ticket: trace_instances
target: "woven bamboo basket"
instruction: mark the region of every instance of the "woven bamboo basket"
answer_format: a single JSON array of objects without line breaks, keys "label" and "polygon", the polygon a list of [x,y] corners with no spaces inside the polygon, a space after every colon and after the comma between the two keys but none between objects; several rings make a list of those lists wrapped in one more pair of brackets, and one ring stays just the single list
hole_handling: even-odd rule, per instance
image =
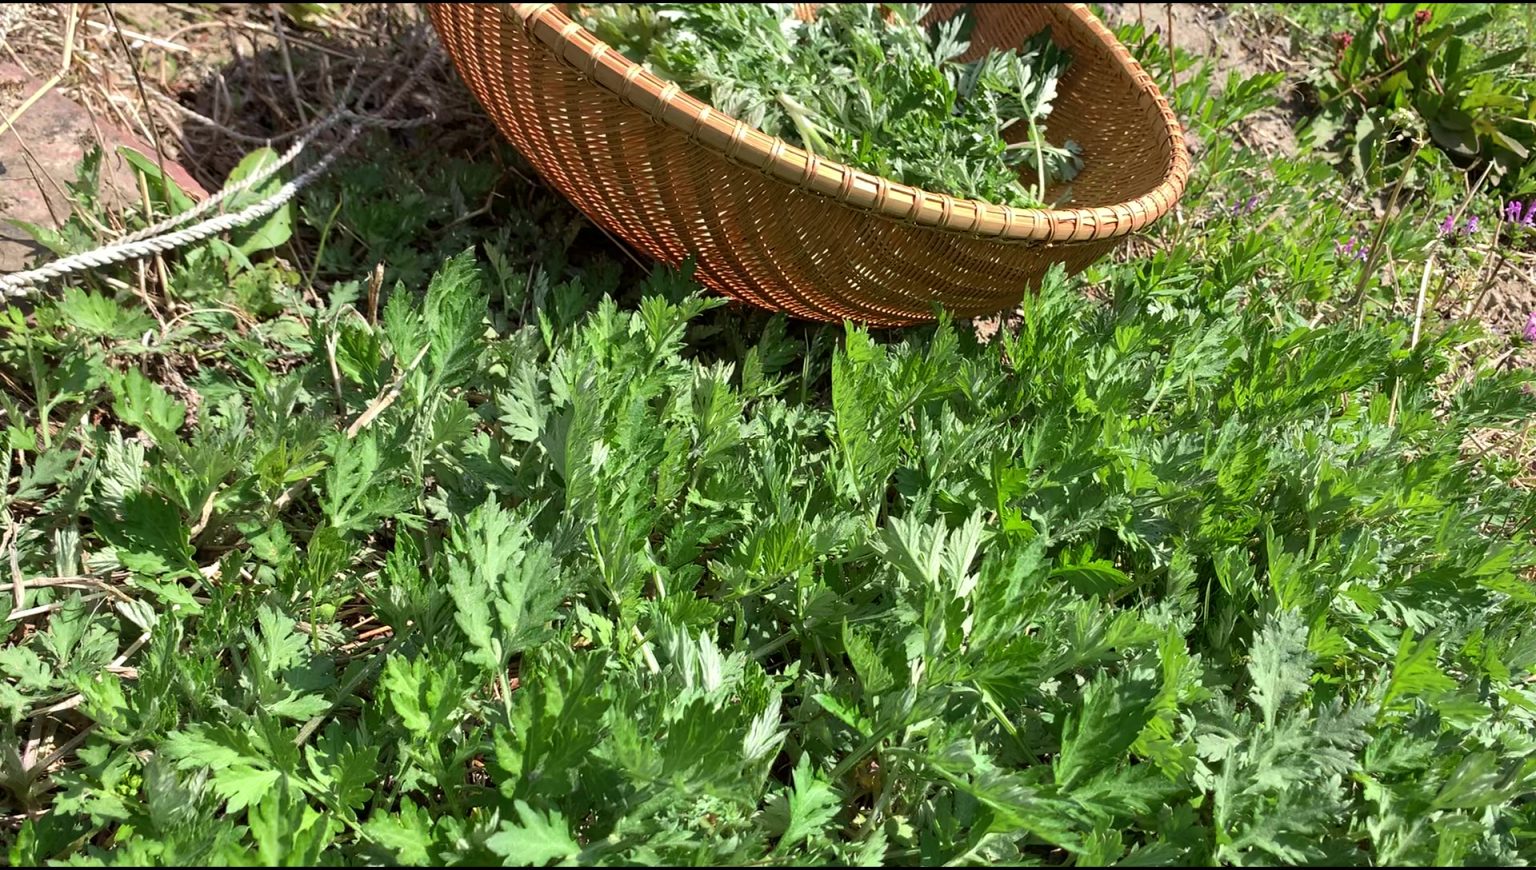
[{"label": "woven bamboo basket", "polygon": [[[850,319],[881,327],[932,321],[936,302],[962,318],[1011,309],[1057,262],[1077,273],[1128,236],[1169,211],[1184,190],[1190,164],[1180,126],[1150,77],[1083,4],[968,4],[975,19],[967,61],[995,48],[1014,48],[1045,28],[1073,57],[1047,123],[1047,138],[1058,144],[1070,138],[1082,147],[1084,168],[1071,184],[1072,208],[1021,209],[917,189],[813,155],[720,112],[624,58],[552,4],[429,4],[429,14],[459,73],[499,128],[541,175],[592,220],[654,259],[675,266],[694,256],[698,280],[713,290],[764,308],[814,320]],[[966,4],[935,4],[929,22],[952,16]]]}]

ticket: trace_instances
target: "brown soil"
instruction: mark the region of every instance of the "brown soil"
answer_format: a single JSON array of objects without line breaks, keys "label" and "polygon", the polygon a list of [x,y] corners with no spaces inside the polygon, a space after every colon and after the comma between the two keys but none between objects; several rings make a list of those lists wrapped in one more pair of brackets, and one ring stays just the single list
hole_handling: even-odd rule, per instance
[{"label": "brown soil", "polygon": [[[102,201],[113,209],[139,205],[140,200],[135,174],[117,149],[127,147],[155,159],[155,146],[109,121],[93,119],[86,110],[57,92],[43,89],[45,81],[28,75],[16,64],[0,63],[0,116],[8,117],[27,97],[43,92],[0,141],[0,272],[20,271],[43,250],[24,229],[9,221],[21,221],[56,229],[72,211],[66,185],[76,179],[77,166],[93,146],[102,146],[101,189]],[[203,188],[174,160],[165,161],[165,172],[196,200],[207,195]]]},{"label": "brown soil", "polygon": [[[1476,304],[1471,315],[1497,334],[1513,339],[1523,339],[1528,327],[1536,316],[1536,255],[1521,255],[1517,253],[1510,261],[1506,261],[1480,301],[1474,300]],[[1536,343],[1522,341],[1513,346],[1510,363],[1536,369]]]},{"label": "brown soil", "polygon": [[[1173,46],[1196,56],[1212,59],[1216,72],[1215,81],[1218,87],[1224,84],[1228,73],[1234,71],[1245,77],[1267,72],[1295,72],[1300,68],[1288,61],[1289,44],[1279,31],[1260,24],[1251,16],[1233,16],[1223,4],[1203,3],[1156,4],[1122,3],[1100,4],[1104,22],[1114,27],[1140,22],[1150,31],[1162,34],[1171,32]],[[1288,84],[1281,87],[1280,105],[1257,113],[1244,121],[1237,135],[1242,143],[1266,154],[1295,155],[1297,146],[1294,129],[1299,117],[1296,95]],[[1192,150],[1198,149],[1199,143],[1192,143]]]}]

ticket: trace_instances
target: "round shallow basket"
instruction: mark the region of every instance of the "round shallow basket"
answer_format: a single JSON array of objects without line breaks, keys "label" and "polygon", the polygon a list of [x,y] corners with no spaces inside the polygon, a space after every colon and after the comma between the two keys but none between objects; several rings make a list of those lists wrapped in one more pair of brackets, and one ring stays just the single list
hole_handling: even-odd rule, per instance
[{"label": "round shallow basket", "polygon": [[566,15],[558,4],[429,4],[430,15],[461,76],[504,134],[544,178],[596,223],[658,261],[675,266],[694,256],[698,280],[715,291],[772,310],[821,321],[846,318],[883,327],[933,321],[935,302],[962,318],[1011,309],[1057,262],[1076,273],[1170,209],[1184,190],[1189,164],[1181,127],[1149,76],[1083,4],[934,4],[929,23],[968,7],[975,20],[966,61],[995,48],[1014,48],[1045,28],[1073,56],[1046,127],[1053,143],[1073,140],[1081,146],[1084,168],[1071,184],[1071,209],[1020,209],[916,189],[809,153],[724,114],[634,64]]}]

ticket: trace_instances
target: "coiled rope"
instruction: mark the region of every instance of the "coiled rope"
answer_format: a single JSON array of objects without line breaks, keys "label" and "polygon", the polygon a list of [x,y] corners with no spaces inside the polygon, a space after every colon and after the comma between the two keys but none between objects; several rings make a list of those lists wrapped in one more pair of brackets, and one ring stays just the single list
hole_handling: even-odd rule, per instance
[{"label": "coiled rope", "polygon": [[[309,129],[281,156],[240,181],[226,186],[187,211],[130,234],[111,244],[56,260],[34,269],[0,276],[0,299],[25,296],[34,288],[54,278],[173,250],[254,222],[277,211],[331,167],[365,130],[378,128],[401,129],[422,126],[436,120],[435,114],[413,119],[391,119],[387,117],[425,73],[434,55],[427,53],[376,114],[363,115],[346,108],[339,109]],[[179,229],[174,228],[201,217],[231,197],[264,183],[299,156],[319,135],[345,121],[352,121],[342,138],[312,166],[270,196],[239,211],[219,215]]]}]

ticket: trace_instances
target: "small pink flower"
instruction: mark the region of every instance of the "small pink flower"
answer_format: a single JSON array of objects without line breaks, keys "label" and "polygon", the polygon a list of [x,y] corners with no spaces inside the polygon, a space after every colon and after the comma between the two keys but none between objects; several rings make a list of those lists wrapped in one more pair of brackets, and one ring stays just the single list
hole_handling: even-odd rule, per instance
[{"label": "small pink flower", "polygon": [[1259,203],[1259,197],[1255,194],[1249,197],[1246,201],[1234,204],[1229,208],[1230,212],[1234,217],[1251,215],[1257,208]]},{"label": "small pink flower", "polygon": [[1347,261],[1364,261],[1368,259],[1370,248],[1365,242],[1353,235],[1345,242],[1335,240],[1335,255]]},{"label": "small pink flower", "polygon": [[1478,228],[1479,219],[1476,215],[1472,215],[1467,220],[1464,233],[1469,235],[1476,232]]},{"label": "small pink flower", "polygon": [[1533,310],[1529,315],[1524,327],[1523,336],[1527,342],[1536,342],[1536,310]]},{"label": "small pink flower", "polygon": [[1440,224],[1439,231],[1442,236],[1450,236],[1455,234],[1456,230],[1454,220],[1454,216],[1448,213],[1445,220]]}]

